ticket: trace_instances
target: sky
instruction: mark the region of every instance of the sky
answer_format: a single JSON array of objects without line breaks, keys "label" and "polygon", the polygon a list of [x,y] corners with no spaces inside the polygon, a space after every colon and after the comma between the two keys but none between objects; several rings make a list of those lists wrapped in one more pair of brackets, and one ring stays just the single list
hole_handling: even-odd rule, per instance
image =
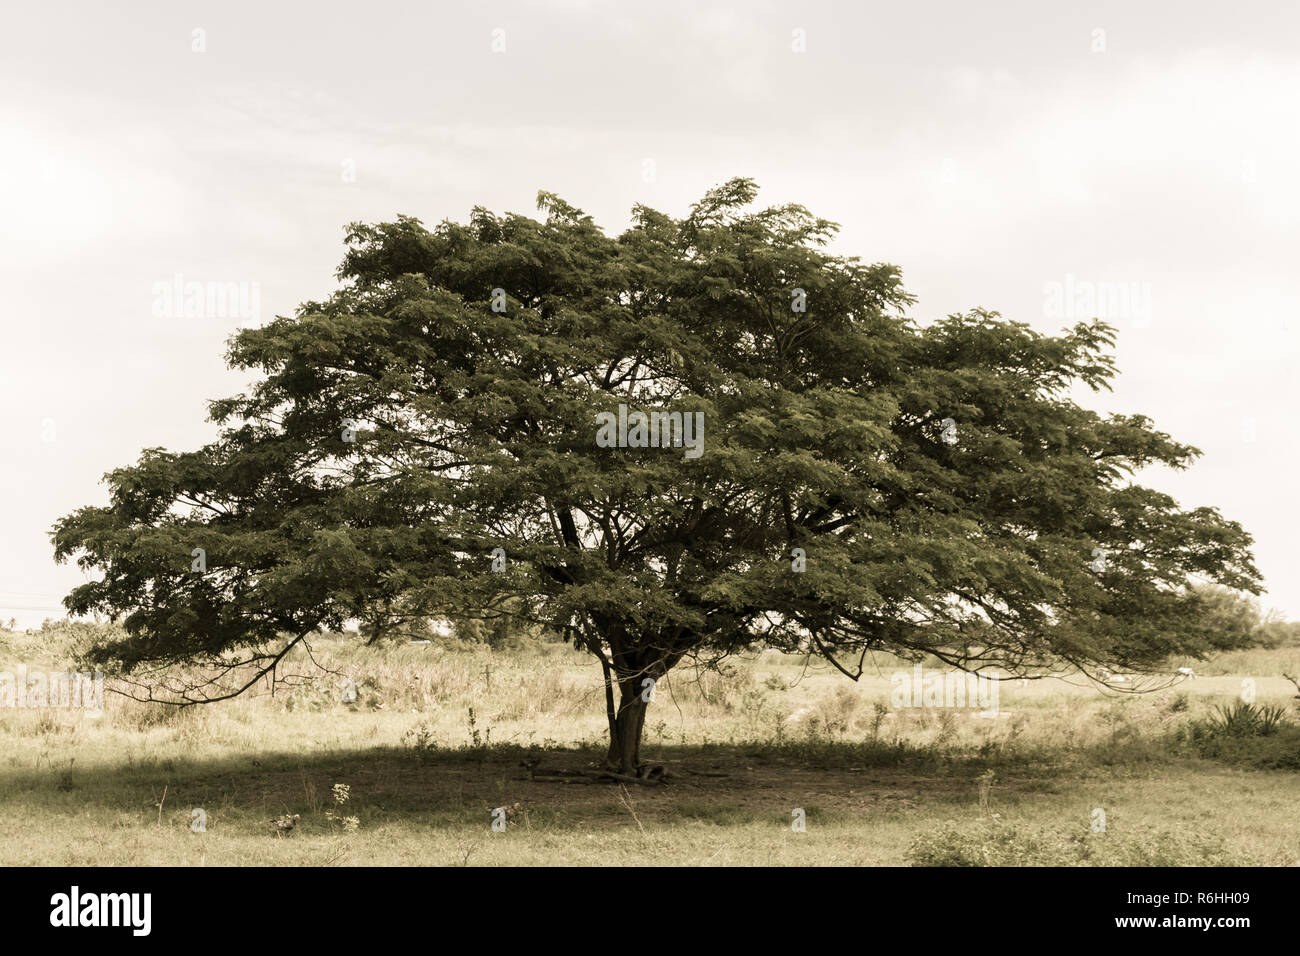
[{"label": "sky", "polygon": [[[0,619],[36,626],[85,575],[77,566],[54,564],[48,531],[60,515],[107,500],[102,474],[135,461],[141,448],[192,449],[214,437],[206,402],[244,390],[251,379],[224,366],[225,338],[333,290],[346,223],[412,215],[428,223],[465,219],[473,206],[534,215],[538,190],[556,192],[616,235],[639,202],[679,217],[710,187],[742,174],[758,180],[761,204],[797,202],[842,225],[835,251],[900,265],[918,323],[979,307],[1050,333],[1099,313],[1119,328],[1115,391],[1077,397],[1099,411],[1139,412],[1204,456],[1187,471],[1147,470],[1140,478],[1189,506],[1214,505],[1251,532],[1268,592],[1262,606],[1300,619],[1300,510],[1295,507],[1300,260],[1300,5],[1270,3],[822,3],[370,2],[142,2],[118,10],[93,2],[17,5],[0,39],[0,429]],[[203,292],[197,315],[171,288]]]}]

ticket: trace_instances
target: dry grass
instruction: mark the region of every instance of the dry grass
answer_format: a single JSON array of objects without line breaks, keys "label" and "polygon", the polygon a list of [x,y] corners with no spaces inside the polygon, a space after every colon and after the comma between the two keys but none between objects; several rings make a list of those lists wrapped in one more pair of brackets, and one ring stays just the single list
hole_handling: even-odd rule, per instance
[{"label": "dry grass", "polygon": [[[531,781],[519,766],[521,756],[543,752],[546,767],[580,768],[601,756],[605,730],[599,668],[568,647],[547,644],[506,655],[431,645],[367,648],[324,639],[314,647],[316,659],[338,673],[227,703],[182,711],[109,697],[103,716],[93,720],[73,711],[0,709],[0,864],[346,865],[351,864],[891,864],[985,859],[989,862],[1300,864],[1300,733],[1293,718],[1276,735],[1234,741],[1204,731],[1212,706],[1236,699],[1243,676],[1254,679],[1260,703],[1290,703],[1295,691],[1280,673],[1300,670],[1300,649],[1243,652],[1194,666],[1204,676],[1158,693],[1123,698],[1056,680],[1001,686],[999,717],[977,718],[966,709],[891,708],[891,673],[911,667],[882,656],[878,672],[856,684],[802,659],[768,654],[734,662],[722,673],[681,669],[660,684],[646,727],[646,755],[667,762],[676,779],[662,787],[569,786]],[[276,839],[267,821],[284,813],[303,815],[292,835]],[[12,640],[0,652],[35,667],[40,649]],[[491,831],[492,809],[516,805],[504,834]],[[346,809],[330,799],[336,783],[352,788]],[[1088,830],[1095,808],[1106,809],[1106,833]],[[342,703],[342,677],[357,684],[357,702]],[[793,809],[806,811],[807,833],[790,830]],[[195,807],[206,811],[206,833],[189,829]],[[924,841],[933,833],[956,833],[936,847]],[[1031,847],[1042,844],[1058,856],[1035,859]]]}]

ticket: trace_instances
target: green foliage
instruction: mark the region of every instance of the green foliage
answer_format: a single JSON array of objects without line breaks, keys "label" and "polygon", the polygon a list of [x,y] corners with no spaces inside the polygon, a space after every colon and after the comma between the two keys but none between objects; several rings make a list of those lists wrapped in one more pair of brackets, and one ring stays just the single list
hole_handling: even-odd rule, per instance
[{"label": "green foliage", "polygon": [[1214,734],[1234,737],[1269,736],[1277,732],[1279,726],[1286,718],[1286,708],[1280,705],[1264,705],[1238,701],[1229,706],[1216,705],[1208,722],[1209,728]]},{"label": "green foliage", "polygon": [[422,721],[402,735],[402,744],[410,748],[415,754],[418,761],[422,764],[438,751],[435,734],[427,722]]},{"label": "green foliage", "polygon": [[39,629],[28,630],[0,629],[0,660],[24,660],[29,662],[64,663],[77,659],[94,646],[107,644],[123,638],[125,633],[120,626],[106,623],[46,619]]},{"label": "green foliage", "polygon": [[1216,650],[1234,650],[1255,647],[1281,647],[1300,643],[1300,623],[1287,622],[1275,614],[1264,615],[1256,602],[1247,595],[1218,585],[1198,585],[1192,589],[1191,597],[1200,607],[1200,616],[1207,629],[1210,646]]},{"label": "green foliage", "polygon": [[1295,771],[1300,770],[1300,729],[1290,718],[1286,707],[1278,704],[1253,704],[1237,701],[1230,705],[1216,705],[1207,717],[1190,721],[1176,728],[1169,737],[1170,751],[1252,768]]},{"label": "green foliage", "polygon": [[[54,527],[55,555],[98,575],[67,598],[71,610],[121,616],[126,630],[89,648],[89,659],[126,668],[200,661],[222,666],[233,653],[271,668],[279,641],[360,619],[372,637],[429,617],[501,619],[563,635],[611,661],[624,702],[689,654],[717,658],[750,646],[803,647],[850,663],[879,648],[934,655],[948,666],[1001,666],[1011,673],[1092,662],[1123,669],[1156,664],[1172,653],[1199,656],[1220,645],[1193,580],[1258,592],[1248,533],[1210,507],[1188,509],[1130,479],[1147,464],[1183,468],[1198,455],[1135,414],[1098,415],[1070,399],[1076,385],[1103,390],[1114,373],[1112,328],[1084,322],[1051,337],[981,308],[919,327],[896,267],[827,253],[836,226],[795,204],[752,210],[757,186],[739,178],[708,192],[681,221],[638,205],[628,231],[608,238],[580,211],[548,192],[538,197],[545,221],[475,208],[467,221],[427,228],[414,218],[349,227],[338,292],[230,340],[230,365],[262,374],[250,392],[211,403],[220,438],[196,452],[144,451],[138,463],[109,473],[110,504],[69,514]],[[704,416],[703,454],[688,458],[680,448],[600,448],[594,423],[619,406]],[[797,547],[807,567],[792,570]]]},{"label": "green foliage", "polygon": [[360,827],[360,817],[343,814],[343,808],[351,798],[351,787],[346,784],[339,783],[332,786],[331,793],[336,808],[325,811],[325,816],[331,827],[340,829],[343,833],[355,833]]},{"label": "green foliage", "polygon": [[527,644],[543,641],[547,636],[544,628],[526,621],[522,616],[522,605],[518,599],[508,599],[493,613],[487,616],[450,615],[452,634],[456,640],[469,644],[483,644],[495,651],[517,651]]},{"label": "green foliage", "polygon": [[855,690],[848,687],[839,687],[829,698],[819,702],[809,720],[808,725],[810,733],[824,733],[832,738],[846,734],[851,730],[854,719],[862,703],[861,697]]},{"label": "green foliage", "polygon": [[1264,617],[1254,633],[1254,645],[1269,648],[1300,647],[1300,622],[1287,621],[1274,611]]}]

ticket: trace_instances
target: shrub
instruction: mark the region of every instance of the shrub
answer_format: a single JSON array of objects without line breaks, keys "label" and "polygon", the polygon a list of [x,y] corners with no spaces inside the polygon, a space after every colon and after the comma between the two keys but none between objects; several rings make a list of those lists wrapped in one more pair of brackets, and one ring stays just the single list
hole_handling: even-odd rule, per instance
[{"label": "shrub", "polygon": [[809,735],[814,736],[823,733],[831,737],[847,734],[853,725],[854,718],[862,703],[861,698],[852,688],[840,687],[816,703],[806,725]]},{"label": "shrub", "polygon": [[1269,736],[1276,733],[1286,716],[1286,709],[1280,705],[1259,705],[1238,701],[1231,706],[1217,705],[1208,719],[1208,726],[1213,734],[1236,737]]}]

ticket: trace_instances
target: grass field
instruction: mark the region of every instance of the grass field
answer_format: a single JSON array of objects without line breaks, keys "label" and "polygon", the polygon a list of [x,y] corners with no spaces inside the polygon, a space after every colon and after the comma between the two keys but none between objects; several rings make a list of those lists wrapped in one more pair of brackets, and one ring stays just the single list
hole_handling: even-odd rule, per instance
[{"label": "grass field", "polygon": [[[1238,652],[1194,665],[1199,676],[1152,693],[1116,695],[1083,681],[1000,682],[997,717],[974,717],[972,709],[892,707],[890,675],[912,667],[885,655],[858,684],[803,658],[764,653],[729,663],[724,674],[681,668],[659,686],[648,719],[642,757],[666,764],[673,778],[656,787],[536,782],[519,761],[539,757],[542,769],[582,769],[603,756],[605,735],[600,669],[590,658],[562,645],[531,645],[510,653],[430,644],[366,648],[324,637],[312,645],[315,660],[337,672],[233,701],[183,710],[108,696],[100,718],[58,708],[0,708],[0,865],[495,865],[570,864],[741,865],[1300,864],[1300,736],[1293,687],[1281,674],[1300,673],[1300,648]],[[1258,703],[1284,706],[1288,713],[1277,726],[1220,726],[1215,708],[1237,701],[1245,677],[1255,682]],[[0,670],[60,665],[34,635],[0,631]],[[293,832],[280,836],[268,821],[295,812],[301,816]],[[497,807],[510,808],[504,833],[490,828]],[[342,703],[343,677],[356,682],[356,703]],[[191,831],[196,808],[203,810],[206,832]],[[289,670],[313,672],[304,653]]]}]

